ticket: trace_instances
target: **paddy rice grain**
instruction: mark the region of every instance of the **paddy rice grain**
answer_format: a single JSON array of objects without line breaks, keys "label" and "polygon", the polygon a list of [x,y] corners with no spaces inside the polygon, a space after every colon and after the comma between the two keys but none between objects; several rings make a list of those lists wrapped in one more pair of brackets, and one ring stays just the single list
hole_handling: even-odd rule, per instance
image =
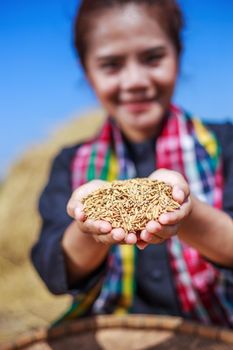
[{"label": "paddy rice grain", "polygon": [[136,179],[124,180],[117,180],[112,182],[107,186],[93,192],[84,198],[83,199],[85,217],[95,220],[102,220],[110,222],[113,228],[122,227],[126,233],[132,232],[136,233],[144,229],[147,223],[151,220],[157,220],[162,213],[171,212],[179,208],[181,206],[172,198],[172,187],[164,182],[145,178],[134,178]]}]

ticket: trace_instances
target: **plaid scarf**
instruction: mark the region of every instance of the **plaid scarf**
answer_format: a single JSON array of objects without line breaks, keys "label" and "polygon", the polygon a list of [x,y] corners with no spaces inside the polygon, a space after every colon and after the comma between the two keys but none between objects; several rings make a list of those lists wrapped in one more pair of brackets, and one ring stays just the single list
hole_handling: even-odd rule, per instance
[{"label": "plaid scarf", "polygon": [[[171,106],[169,114],[161,133],[156,141],[155,153],[157,168],[171,169],[180,172],[188,181],[192,193],[198,198],[217,208],[222,208],[222,171],[218,144],[213,134],[208,131],[198,119],[192,117],[175,106]],[[175,285],[183,316],[199,321],[205,324],[218,324],[224,326],[228,326],[233,323],[232,311],[233,305],[229,303],[229,296],[227,292],[230,282],[226,280],[223,270],[217,268],[200,256],[196,250],[186,245],[176,237],[173,237],[166,242]],[[103,277],[91,285],[87,285],[87,290],[82,295],[78,294],[75,298],[71,308],[62,319],[71,319],[89,314],[118,313],[130,313],[136,288],[135,283],[135,270],[137,251],[136,246],[122,245],[114,245],[110,250],[107,263],[107,268]],[[74,189],[93,179],[101,179],[109,181],[116,179],[126,179],[136,177],[136,171],[134,165],[127,155],[121,133],[115,124],[108,119],[97,137],[81,145],[78,149],[72,164],[72,181]]]}]

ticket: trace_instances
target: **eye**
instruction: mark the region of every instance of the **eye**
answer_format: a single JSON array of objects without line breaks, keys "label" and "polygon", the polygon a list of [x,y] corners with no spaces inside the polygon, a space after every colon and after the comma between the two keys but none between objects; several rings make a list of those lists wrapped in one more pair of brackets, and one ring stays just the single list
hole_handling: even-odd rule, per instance
[{"label": "eye", "polygon": [[141,57],[144,64],[151,65],[151,66],[158,65],[162,59],[166,56],[166,51],[164,47],[162,45],[161,47],[157,47],[149,49],[144,52]]},{"label": "eye", "polygon": [[144,62],[150,65],[158,64],[160,60],[164,57],[164,54],[160,53],[159,54],[157,53],[153,53],[146,55],[144,58]]},{"label": "eye", "polygon": [[105,72],[111,74],[109,73],[113,73],[119,71],[122,65],[120,61],[115,60],[111,60],[111,61],[102,62],[100,65],[100,68]]}]

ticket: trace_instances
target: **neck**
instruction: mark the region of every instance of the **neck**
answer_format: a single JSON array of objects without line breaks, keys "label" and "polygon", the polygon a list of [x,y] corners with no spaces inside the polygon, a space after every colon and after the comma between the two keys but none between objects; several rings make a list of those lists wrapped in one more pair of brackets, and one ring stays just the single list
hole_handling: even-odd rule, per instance
[{"label": "neck", "polygon": [[121,127],[121,126],[115,119],[111,119],[114,124],[118,126],[125,138],[126,139],[131,142],[136,143],[142,143],[153,138],[157,138],[161,133],[164,126],[167,121],[169,114],[170,113],[166,113],[166,115],[164,116],[159,124],[154,126],[154,128],[147,129],[143,130],[137,130],[133,129],[133,130],[128,128],[126,129]]}]

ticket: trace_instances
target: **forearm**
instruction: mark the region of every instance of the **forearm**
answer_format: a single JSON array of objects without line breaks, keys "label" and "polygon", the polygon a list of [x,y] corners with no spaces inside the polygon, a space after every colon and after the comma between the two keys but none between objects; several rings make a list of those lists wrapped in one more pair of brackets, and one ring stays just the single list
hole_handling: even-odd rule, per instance
[{"label": "forearm", "polygon": [[109,245],[102,244],[95,241],[92,235],[83,233],[79,230],[76,222],[74,221],[66,230],[62,241],[62,245],[65,257],[66,266],[68,277],[70,283],[74,282],[78,279],[82,278],[86,276],[98,267],[103,262],[107,255],[109,250]]},{"label": "forearm", "polygon": [[199,251],[203,255],[214,262],[229,267],[233,267],[233,221],[231,217],[225,213],[210,206],[200,201],[196,198],[192,196],[193,207],[191,214],[184,220],[179,229],[179,237],[184,241]]}]

